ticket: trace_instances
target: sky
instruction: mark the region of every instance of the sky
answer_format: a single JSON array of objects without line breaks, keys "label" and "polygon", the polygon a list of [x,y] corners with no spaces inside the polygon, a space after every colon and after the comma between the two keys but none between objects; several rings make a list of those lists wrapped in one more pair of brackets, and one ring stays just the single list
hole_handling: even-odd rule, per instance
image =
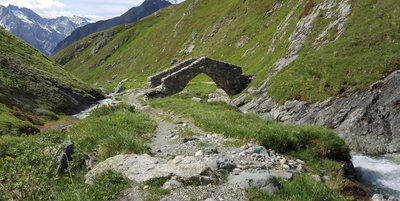
[{"label": "sky", "polygon": [[[55,18],[61,16],[67,16],[69,17],[75,15],[83,17],[87,17],[93,20],[103,20],[112,18],[121,15],[127,11],[132,7],[138,6],[144,2],[144,0],[0,0],[0,5],[7,6],[10,4],[21,7],[25,7],[31,9],[42,17],[45,18]],[[178,0],[179,3],[185,0]]]}]

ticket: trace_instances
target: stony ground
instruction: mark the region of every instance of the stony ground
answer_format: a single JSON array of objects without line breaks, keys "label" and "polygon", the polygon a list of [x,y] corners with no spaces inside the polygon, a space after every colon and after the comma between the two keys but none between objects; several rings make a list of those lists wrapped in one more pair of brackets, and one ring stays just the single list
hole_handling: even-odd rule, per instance
[{"label": "stony ground", "polygon": [[[244,154],[246,149],[257,146],[256,142],[239,142],[235,139],[228,139],[219,134],[206,132],[197,127],[189,120],[173,112],[168,112],[141,105],[139,99],[145,92],[139,89],[125,91],[125,95],[124,101],[129,104],[134,105],[151,116],[158,124],[155,134],[151,134],[152,140],[148,143],[151,148],[151,156],[169,159],[178,155],[195,156],[198,161],[205,161],[209,159],[224,161],[228,164],[234,164],[237,166],[229,174],[222,170],[218,170],[221,174],[238,175],[245,172],[262,173],[278,169],[295,169],[299,164],[298,162],[286,160],[285,156],[282,156],[272,150],[268,150],[268,156],[255,153],[248,153]],[[226,182],[227,181],[220,178],[217,185],[188,185],[178,188],[172,188],[171,193],[159,199],[165,201],[172,200],[246,200],[245,191],[237,185]],[[132,200],[143,200],[147,193],[145,189],[140,189],[136,184],[129,189],[126,189],[120,199],[125,201]],[[237,147],[233,145],[242,146]]]}]

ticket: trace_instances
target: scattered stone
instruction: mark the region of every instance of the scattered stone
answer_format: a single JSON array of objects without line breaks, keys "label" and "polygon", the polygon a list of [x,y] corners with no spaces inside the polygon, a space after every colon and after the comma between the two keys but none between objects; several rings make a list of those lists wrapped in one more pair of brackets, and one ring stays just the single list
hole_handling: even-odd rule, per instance
[{"label": "scattered stone", "polygon": [[279,183],[278,182],[273,175],[266,173],[243,173],[239,175],[233,175],[228,177],[228,182],[230,183],[237,184],[242,188],[246,189],[251,188],[257,188],[263,190],[269,194],[273,194],[277,191],[279,187]]},{"label": "scattered stone", "polygon": [[123,85],[122,84],[130,81],[130,79],[126,79],[122,80],[119,84],[119,85]]},{"label": "scattered stone", "polygon": [[87,171],[90,171],[97,163],[99,159],[100,158],[96,155],[92,155],[94,156],[87,156],[87,159],[86,157],[85,162],[87,167]]},{"label": "scattered stone", "polygon": [[319,170],[320,174],[325,175],[326,174],[326,170]]},{"label": "scattered stone", "polygon": [[296,162],[300,164],[305,165],[305,162],[299,159],[296,159]]},{"label": "scattered stone", "polygon": [[207,154],[218,153],[218,149],[215,147],[213,148],[206,148],[206,152]]},{"label": "scattered stone", "polygon": [[219,169],[218,172],[223,175],[225,175],[227,172],[227,170],[225,169]]},{"label": "scattered stone", "polygon": [[298,165],[296,170],[301,173],[304,173],[305,171],[305,167],[301,164],[299,165]]},{"label": "scattered stone", "polygon": [[323,180],[326,181],[330,180],[330,177],[325,175],[324,177],[323,175]]},{"label": "scattered stone", "polygon": [[217,201],[217,200],[213,198],[209,198],[204,201]]},{"label": "scattered stone", "polygon": [[282,158],[280,161],[280,163],[282,166],[286,164],[287,162],[286,158]]},{"label": "scattered stone", "polygon": [[192,100],[197,102],[202,103],[203,101],[201,98],[193,97]]},{"label": "scattered stone", "polygon": [[271,170],[270,173],[276,177],[281,178],[288,180],[291,180],[293,178],[293,174],[285,171],[283,170]]},{"label": "scattered stone", "polygon": [[312,177],[311,175],[312,179],[318,182],[322,182],[322,180],[320,176],[318,175],[312,175]]},{"label": "scattered stone", "polygon": [[100,89],[102,93],[108,95],[109,94],[108,90],[105,89],[100,87],[97,89]]},{"label": "scattered stone", "polygon": [[118,85],[115,89],[115,93],[119,93],[127,89],[126,88],[126,87],[122,85]]},{"label": "scattered stone", "polygon": [[265,155],[263,156],[267,156],[269,155],[268,152],[265,147],[261,146],[257,146],[255,147],[251,147],[248,149],[242,152],[242,153],[246,154],[250,153],[251,154],[255,153]]},{"label": "scattered stone", "polygon": [[200,150],[194,154],[196,155],[194,156],[202,156],[203,154],[202,150]]},{"label": "scattered stone", "polygon": [[114,80],[120,75],[118,74],[117,74],[113,76],[112,79],[113,80]]},{"label": "scattered stone", "polygon": [[232,169],[236,168],[236,164],[232,161],[224,160],[226,161],[218,161],[218,168],[221,169],[234,170]]},{"label": "scattered stone", "polygon": [[[153,91],[148,93],[144,95],[146,99],[149,99],[162,98],[166,97],[166,94],[164,92],[157,90],[155,91]],[[171,114],[172,113],[171,115],[174,114],[172,110]]]},{"label": "scattered stone", "polygon": [[182,183],[176,180],[177,178],[175,177],[173,178],[172,178],[164,183],[163,187],[162,188],[166,189],[170,189],[170,190],[182,187],[183,185]]}]

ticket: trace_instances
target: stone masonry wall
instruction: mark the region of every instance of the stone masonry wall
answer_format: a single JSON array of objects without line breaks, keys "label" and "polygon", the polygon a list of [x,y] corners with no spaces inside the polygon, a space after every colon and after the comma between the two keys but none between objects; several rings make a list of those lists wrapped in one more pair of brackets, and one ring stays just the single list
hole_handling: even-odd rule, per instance
[{"label": "stone masonry wall", "polygon": [[150,87],[156,87],[162,84],[161,83],[162,78],[166,77],[171,74],[189,65],[195,61],[197,60],[193,58],[189,58],[191,59],[188,59],[163,71],[152,76],[148,77],[148,83]]},{"label": "stone masonry wall", "polygon": [[184,89],[190,80],[191,80],[201,73],[208,75],[216,83],[217,87],[224,90],[227,94],[231,96],[240,93],[250,83],[253,76],[249,75],[242,75],[242,67],[216,60],[211,59],[206,57],[203,57],[187,65],[192,60],[187,60],[175,66],[155,75],[148,78],[149,84],[151,86],[158,86],[160,82],[162,86],[162,92],[168,95],[178,93]]}]

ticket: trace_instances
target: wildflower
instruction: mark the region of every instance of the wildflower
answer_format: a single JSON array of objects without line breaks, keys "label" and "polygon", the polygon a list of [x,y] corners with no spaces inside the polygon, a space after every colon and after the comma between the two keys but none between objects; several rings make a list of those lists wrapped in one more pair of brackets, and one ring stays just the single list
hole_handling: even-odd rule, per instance
[{"label": "wildflower", "polygon": [[4,159],[10,161],[15,161],[15,159],[11,157],[8,156]]}]

